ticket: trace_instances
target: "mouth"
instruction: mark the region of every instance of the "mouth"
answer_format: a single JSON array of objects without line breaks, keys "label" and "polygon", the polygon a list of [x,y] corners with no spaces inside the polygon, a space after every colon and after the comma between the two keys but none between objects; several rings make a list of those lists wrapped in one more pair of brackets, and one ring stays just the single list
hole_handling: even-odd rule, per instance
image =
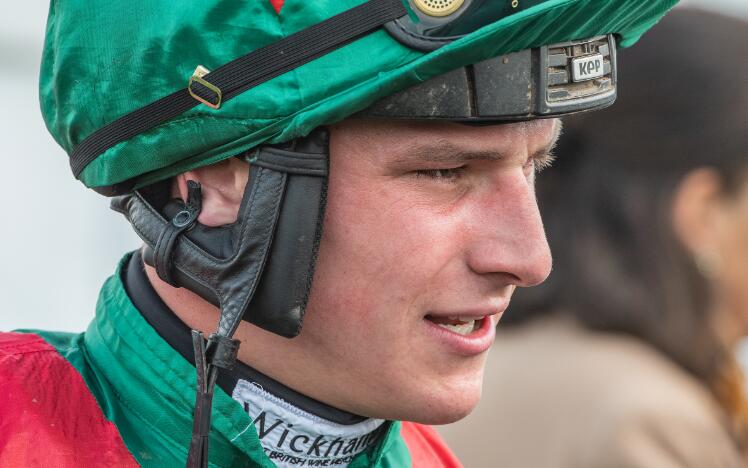
[{"label": "mouth", "polygon": [[473,311],[455,315],[432,313],[424,316],[424,323],[428,325],[424,330],[454,354],[470,357],[482,354],[489,349],[495,338],[495,325],[504,309],[497,310]]},{"label": "mouth", "polygon": [[482,328],[483,321],[487,319],[487,316],[441,316],[427,315],[425,318],[438,326],[458,335],[467,336]]}]

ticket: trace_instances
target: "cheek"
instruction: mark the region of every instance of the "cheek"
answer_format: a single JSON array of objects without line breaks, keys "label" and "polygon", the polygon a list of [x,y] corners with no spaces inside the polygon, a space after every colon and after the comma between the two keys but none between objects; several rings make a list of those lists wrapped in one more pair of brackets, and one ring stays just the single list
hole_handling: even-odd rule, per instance
[{"label": "cheek", "polygon": [[391,340],[390,347],[400,340],[397,336],[408,335],[406,328],[421,320],[422,299],[438,288],[444,267],[456,256],[449,249],[455,245],[452,224],[433,216],[421,207],[406,202],[398,192],[370,186],[362,190],[363,184],[336,184],[332,181],[312,293],[304,326],[311,334],[313,328],[335,326],[334,333],[346,336],[349,343],[351,336],[360,336],[359,346],[366,346],[372,335]]},{"label": "cheek", "polygon": [[320,250],[320,257],[340,285],[347,285],[351,296],[363,297],[378,296],[398,297],[402,291],[409,291],[411,296],[424,287],[422,283],[432,276],[434,272],[450,255],[448,249],[456,243],[449,241],[454,237],[451,224],[420,206],[407,200],[395,190],[377,189],[361,190],[350,186],[350,190],[330,198]]}]

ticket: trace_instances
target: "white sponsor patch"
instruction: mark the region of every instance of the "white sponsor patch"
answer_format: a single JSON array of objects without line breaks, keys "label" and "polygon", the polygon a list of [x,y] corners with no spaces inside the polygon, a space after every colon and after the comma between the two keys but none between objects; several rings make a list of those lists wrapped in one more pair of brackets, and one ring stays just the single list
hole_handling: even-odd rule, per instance
[{"label": "white sponsor patch", "polygon": [[240,379],[233,391],[232,397],[244,407],[253,422],[265,453],[279,467],[301,467],[324,466],[347,467],[354,457],[376,443],[384,420],[378,419],[368,419],[356,424],[348,425],[337,424],[306,412],[265,391],[257,384]]},{"label": "white sponsor patch", "polygon": [[588,56],[577,58],[572,60],[572,78],[574,82],[584,81],[600,77],[604,75],[604,62],[603,57],[600,53],[596,55]]}]

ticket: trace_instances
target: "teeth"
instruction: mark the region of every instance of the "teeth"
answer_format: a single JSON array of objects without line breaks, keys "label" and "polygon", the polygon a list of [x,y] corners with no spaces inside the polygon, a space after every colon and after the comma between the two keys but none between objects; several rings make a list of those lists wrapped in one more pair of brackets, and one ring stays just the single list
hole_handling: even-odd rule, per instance
[{"label": "teeth", "polygon": [[459,321],[474,320],[479,320],[483,318],[482,314],[481,316],[448,316],[447,318],[451,320]]},{"label": "teeth", "polygon": [[[467,335],[474,331],[475,327],[475,320],[471,319],[466,322],[458,325],[454,325],[439,323],[437,325],[458,334],[463,335]],[[460,317],[459,320],[466,320],[466,317]],[[449,317],[451,319],[453,318]]]}]

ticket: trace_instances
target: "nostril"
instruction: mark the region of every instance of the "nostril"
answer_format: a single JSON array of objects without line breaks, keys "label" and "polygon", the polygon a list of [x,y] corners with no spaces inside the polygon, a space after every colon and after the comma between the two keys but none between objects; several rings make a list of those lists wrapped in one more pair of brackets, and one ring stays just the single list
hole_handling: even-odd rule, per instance
[{"label": "nostril", "polygon": [[550,250],[543,236],[542,242],[534,242],[530,244],[526,242],[504,242],[500,240],[484,241],[474,247],[469,254],[468,263],[469,268],[478,275],[500,277],[503,283],[524,287],[534,286],[543,282],[549,276],[552,266],[552,260]]},{"label": "nostril", "polygon": [[544,239],[543,246],[538,247],[534,255],[527,257],[524,271],[520,276],[521,283],[517,286],[529,287],[538,285],[545,281],[550,274],[552,267],[552,258],[550,250]]}]

